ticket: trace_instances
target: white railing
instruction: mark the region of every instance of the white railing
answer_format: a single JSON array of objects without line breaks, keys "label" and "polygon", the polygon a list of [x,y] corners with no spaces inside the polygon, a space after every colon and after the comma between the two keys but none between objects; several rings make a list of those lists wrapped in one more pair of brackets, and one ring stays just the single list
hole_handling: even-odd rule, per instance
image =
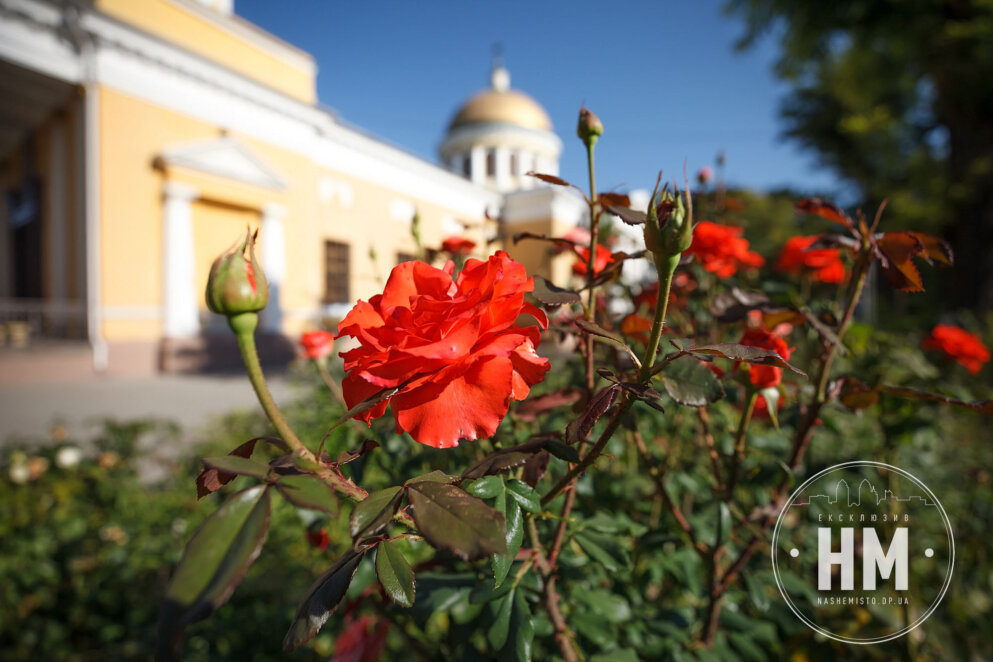
[{"label": "white railing", "polygon": [[0,298],[0,346],[24,347],[39,339],[86,339],[86,309],[84,301],[42,299]]}]

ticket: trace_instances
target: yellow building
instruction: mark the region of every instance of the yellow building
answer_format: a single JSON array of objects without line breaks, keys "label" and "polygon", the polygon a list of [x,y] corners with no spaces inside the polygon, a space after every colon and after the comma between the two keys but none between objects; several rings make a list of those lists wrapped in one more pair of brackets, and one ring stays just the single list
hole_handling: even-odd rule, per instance
[{"label": "yellow building", "polygon": [[536,185],[528,170],[557,173],[561,145],[543,108],[527,95],[511,89],[507,70],[495,65],[490,88],[472,96],[455,114],[439,150],[443,166],[428,163],[347,125],[317,104],[313,57],[234,15],[230,0],[0,0],[0,180],[4,195],[0,215],[0,365],[28,367],[59,353],[10,349],[67,347],[74,339],[96,371],[140,372],[200,369],[227,341],[221,321],[205,311],[202,294],[210,262],[249,226],[260,228],[260,259],[271,285],[271,302],[263,316],[262,332],[273,349],[291,347],[286,339],[344,314],[356,300],[379,292],[393,265],[417,253],[410,226],[416,209],[424,247],[439,247],[444,237],[458,233],[475,241],[481,256],[502,245],[534,272],[563,280],[570,264],[567,257],[554,258],[537,242],[512,246],[506,237],[521,231],[561,234],[584,218],[584,204],[563,188]]}]

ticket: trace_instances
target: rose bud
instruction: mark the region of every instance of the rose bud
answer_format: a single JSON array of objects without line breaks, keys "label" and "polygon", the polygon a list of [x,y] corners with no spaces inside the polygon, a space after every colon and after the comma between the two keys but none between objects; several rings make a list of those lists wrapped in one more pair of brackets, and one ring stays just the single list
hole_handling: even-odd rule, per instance
[{"label": "rose bud", "polygon": [[659,274],[672,273],[678,263],[680,255],[691,245],[693,236],[691,202],[687,191],[687,204],[684,206],[683,195],[677,190],[675,196],[666,191],[658,195],[657,185],[648,206],[644,232],[645,247],[651,251]]},{"label": "rose bud", "polygon": [[585,107],[581,107],[577,127],[577,135],[588,147],[592,147],[603,132],[603,125],[597,116],[591,111]]},{"label": "rose bud", "polygon": [[254,253],[254,247],[257,234],[247,230],[245,239],[231,248],[215,260],[211,267],[206,288],[206,302],[211,311],[223,315],[230,316],[259,311],[265,307],[268,299],[268,285]]}]

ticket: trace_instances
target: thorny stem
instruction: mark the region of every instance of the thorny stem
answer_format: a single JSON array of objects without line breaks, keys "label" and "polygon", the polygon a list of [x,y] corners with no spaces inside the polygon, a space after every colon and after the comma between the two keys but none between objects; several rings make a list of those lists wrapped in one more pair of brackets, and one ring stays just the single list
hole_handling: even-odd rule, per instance
[{"label": "thorny stem", "polygon": [[290,427],[269,391],[260,363],[255,342],[254,335],[258,320],[257,313],[244,313],[228,317],[229,324],[234,333],[249,378],[261,406],[267,417],[291,450],[310,459],[314,457]]},{"label": "thorny stem", "polygon": [[[590,192],[589,201],[590,227],[590,241],[587,265],[588,302],[585,314],[586,321],[595,322],[595,307],[596,303],[594,281],[596,276],[595,269],[598,236],[599,218],[597,211],[597,196],[595,182],[594,151],[594,145],[591,141],[587,146],[587,155]],[[587,334],[586,341],[586,385],[588,393],[592,395],[595,382],[594,363],[594,340],[592,334]]]},{"label": "thorny stem", "polygon": [[754,388],[748,388],[746,399],[735,438],[729,471],[727,488],[725,494],[725,500],[728,501],[732,498],[737,481],[740,465],[744,458],[747,435],[747,429],[751,420],[758,394]]},{"label": "thorny stem", "polygon": [[[774,512],[780,508],[788,487],[790,474],[799,466],[808,447],[822,407],[827,401],[827,387],[830,375],[830,369],[838,350],[838,344],[831,343],[820,367],[815,395],[800,423],[796,433],[790,459],[787,465],[789,472],[774,490],[771,502],[773,506],[765,516],[758,527],[759,531],[748,542],[735,560],[722,575],[712,591],[711,599],[715,604],[715,611],[719,609],[719,600],[734,581],[757,550],[766,533],[775,520]],[[863,248],[856,262],[856,275],[851,295],[842,318],[837,327],[836,337],[842,341],[862,295],[871,263],[871,259],[867,246]],[[713,637],[713,631],[705,636],[705,642]],[[709,631],[717,624],[707,623]]]},{"label": "thorny stem", "polygon": [[313,464],[316,469],[315,473],[330,486],[358,502],[369,496],[366,491],[341,474],[335,467],[327,467],[308,449],[294,432],[278,407],[269,390],[263,374],[254,339],[254,333],[258,320],[257,313],[243,313],[228,317],[229,325],[233,331],[250,381],[265,414],[282,438],[294,453],[307,463]]},{"label": "thorny stem", "polygon": [[541,504],[546,505],[571,486],[574,480],[586,470],[598,457],[618,427],[624,415],[631,408],[633,401],[624,393],[621,401],[595,445],[590,450],[551,490],[542,497]]},{"label": "thorny stem", "polygon": [[674,272],[674,268],[665,270],[664,282],[660,280],[655,315],[649,341],[639,375],[640,381],[644,382],[650,379],[654,362],[657,355],[659,343],[664,324]]}]

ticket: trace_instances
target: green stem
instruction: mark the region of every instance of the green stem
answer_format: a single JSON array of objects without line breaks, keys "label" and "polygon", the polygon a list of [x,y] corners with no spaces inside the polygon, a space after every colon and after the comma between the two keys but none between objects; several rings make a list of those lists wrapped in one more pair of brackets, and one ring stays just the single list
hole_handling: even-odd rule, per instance
[{"label": "green stem", "polygon": [[749,386],[744,407],[740,419],[734,443],[727,488],[725,495],[725,500],[730,501],[737,482],[740,465],[744,458],[747,435],[747,430],[753,414],[759,392]]},{"label": "green stem", "polygon": [[[645,359],[642,363],[639,377],[642,382],[648,381],[651,377],[653,365],[657,355],[658,347],[665,320],[671,287],[675,268],[678,263],[679,255],[677,254],[666,266],[664,280],[660,280],[654,319],[649,342],[646,349]],[[663,277],[662,270],[658,276]]]},{"label": "green stem", "polygon": [[252,312],[228,316],[228,322],[235,335],[242,358],[250,381],[254,389],[260,404],[269,420],[283,439],[295,453],[310,452],[293,431],[275,402],[269,390],[262,371],[254,338],[254,334],[258,321],[258,315]]},{"label": "green stem", "polygon": [[357,501],[365,499],[368,495],[366,491],[338,472],[336,467],[329,467],[323,464],[303,443],[293,431],[275,402],[267,386],[260,364],[254,338],[254,332],[258,322],[257,313],[243,313],[227,317],[229,325],[234,332],[245,367],[260,404],[269,420],[292,451],[307,463],[313,465],[312,471],[334,489]]},{"label": "green stem", "polygon": [[[595,322],[595,288],[593,284],[596,276],[595,269],[598,238],[599,215],[596,213],[597,199],[595,180],[594,153],[594,144],[591,140],[587,145],[587,155],[590,192],[589,201],[590,227],[590,240],[587,267],[588,302],[585,315],[587,321]],[[592,334],[587,334],[586,343],[586,361],[585,372],[587,389],[591,396],[595,384],[594,361],[594,340]]]}]

